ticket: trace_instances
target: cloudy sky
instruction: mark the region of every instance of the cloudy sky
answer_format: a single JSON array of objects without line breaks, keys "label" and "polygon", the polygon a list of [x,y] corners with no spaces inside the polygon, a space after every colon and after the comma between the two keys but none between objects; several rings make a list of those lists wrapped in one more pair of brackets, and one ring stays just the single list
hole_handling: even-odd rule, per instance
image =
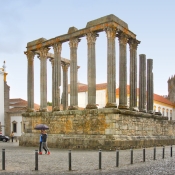
[{"label": "cloudy sky", "polygon": [[[27,100],[27,61],[25,53],[27,42],[42,38],[50,39],[67,33],[69,28],[73,26],[79,29],[85,28],[87,22],[110,14],[113,14],[127,23],[131,31],[137,35],[137,39],[141,41],[141,43],[138,47],[137,55],[139,59],[139,54],[146,54],[146,58],[153,58],[154,85],[154,93],[161,95],[167,95],[168,91],[167,82],[168,78],[175,74],[175,1],[171,0],[166,1],[164,0],[122,0],[53,0],[0,0],[0,67],[2,67],[4,59],[6,62],[6,70],[8,73],[7,82],[10,87],[10,98],[22,98]],[[100,32],[96,42],[97,83],[103,83],[107,81],[107,71],[106,67],[107,55],[107,44],[105,32]],[[87,44],[85,36],[78,45],[78,65],[80,66],[78,78],[78,82],[87,83]],[[40,84],[39,69],[40,71],[39,60],[36,56],[35,59],[35,102],[39,104],[40,102],[40,93],[39,88]],[[51,96],[51,64],[48,59],[48,101],[52,101]],[[62,57],[69,59],[70,57],[70,51],[68,41],[62,45]],[[119,55],[118,48],[118,40],[116,37],[116,54],[117,66],[116,70],[117,76],[117,85],[118,83],[118,59]],[[127,51],[128,73],[129,71],[129,48],[128,46]],[[50,52],[53,52],[51,48]]]}]

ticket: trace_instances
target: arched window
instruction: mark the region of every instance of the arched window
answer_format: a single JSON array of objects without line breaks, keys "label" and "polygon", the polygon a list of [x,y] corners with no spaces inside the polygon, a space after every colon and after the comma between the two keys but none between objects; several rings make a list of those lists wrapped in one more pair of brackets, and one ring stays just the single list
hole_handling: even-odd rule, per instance
[{"label": "arched window", "polygon": [[172,120],[172,110],[170,110],[170,120]]},{"label": "arched window", "polygon": [[161,107],[158,107],[158,112],[161,112]]},{"label": "arched window", "polygon": [[154,106],[154,112],[156,112],[156,106]]},{"label": "arched window", "polygon": [[14,121],[12,123],[12,130],[15,134],[17,131],[17,123],[18,122]]},{"label": "arched window", "polygon": [[163,108],[162,111],[162,116],[166,115],[165,114],[165,108]]},{"label": "arched window", "polygon": [[167,108],[166,111],[166,116],[168,117],[169,110]]}]

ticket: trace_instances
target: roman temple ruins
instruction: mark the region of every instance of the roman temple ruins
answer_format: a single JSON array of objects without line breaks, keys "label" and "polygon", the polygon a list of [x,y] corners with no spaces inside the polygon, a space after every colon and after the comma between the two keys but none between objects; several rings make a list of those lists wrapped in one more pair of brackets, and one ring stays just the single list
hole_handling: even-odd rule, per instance
[{"label": "roman temple ruins", "polygon": [[[147,59],[145,54],[139,54],[139,71],[137,74],[137,48],[140,43],[135,34],[128,29],[128,24],[112,14],[92,21],[88,22],[85,28],[79,30],[74,27],[70,27],[67,33],[48,40],[41,38],[27,43],[27,49],[25,52],[28,61],[27,88],[28,106],[27,110],[23,115],[23,121],[25,124],[25,132],[20,139],[20,145],[34,146],[38,145],[38,131],[34,130],[35,125],[41,123],[47,124],[50,128],[48,132],[48,143],[50,147],[68,148],[95,149],[101,148],[106,150],[119,148],[122,149],[133,147],[151,146],[175,143],[174,123],[165,117],[153,114],[153,59]],[[97,108],[96,103],[96,60],[95,56],[96,48],[96,40],[100,32],[106,32],[107,41],[107,102],[105,108]],[[86,37],[87,41],[88,62],[87,66],[88,88],[88,104],[84,110],[78,110],[78,97],[77,78],[78,74],[77,55],[78,45],[81,37]],[[40,111],[34,111],[34,56],[37,54],[40,60]],[[49,58],[52,64],[52,112],[47,112],[47,59]],[[130,91],[130,102],[128,107],[127,104],[127,58],[126,49],[128,43],[130,51],[130,69],[129,73]],[[62,43],[68,42],[70,49],[70,60],[61,58]],[[119,91],[119,104],[116,104],[116,65],[119,65]],[[115,38],[118,38],[119,44],[119,63],[116,62],[116,54],[115,49],[116,47]],[[70,104],[68,107],[68,70],[70,67]],[[62,99],[63,103],[63,110],[60,110],[60,86],[64,87]],[[139,103],[137,106],[137,85],[139,82]],[[48,52],[52,46],[54,54]],[[63,73],[63,82],[61,82],[61,70]],[[139,75],[139,79],[137,81],[137,75]]]}]

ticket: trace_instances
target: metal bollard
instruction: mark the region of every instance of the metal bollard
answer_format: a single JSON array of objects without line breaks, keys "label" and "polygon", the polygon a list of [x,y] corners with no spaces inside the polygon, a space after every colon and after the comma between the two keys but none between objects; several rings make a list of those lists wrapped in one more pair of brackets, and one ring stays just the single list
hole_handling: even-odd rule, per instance
[{"label": "metal bollard", "polygon": [[71,151],[70,149],[68,154],[69,164],[69,171],[71,171],[72,170],[71,165]]},{"label": "metal bollard", "polygon": [[154,160],[156,160],[156,147],[154,147]]},{"label": "metal bollard", "polygon": [[163,145],[163,149],[162,158],[163,160],[165,156],[165,147]]},{"label": "metal bollard", "polygon": [[5,149],[2,149],[2,170],[5,170]]},{"label": "metal bollard", "polygon": [[101,154],[101,149],[99,149],[99,169],[101,169],[101,163],[102,159]]},{"label": "metal bollard", "polygon": [[131,149],[131,164],[133,164],[133,149]]},{"label": "metal bollard", "polygon": [[145,148],[143,148],[143,162],[145,162]]},{"label": "metal bollard", "polygon": [[171,144],[170,151],[170,155],[172,158],[172,146]]},{"label": "metal bollard", "polygon": [[38,170],[38,150],[35,150],[35,170]]},{"label": "metal bollard", "polygon": [[116,150],[116,167],[120,166],[119,165],[119,150]]}]

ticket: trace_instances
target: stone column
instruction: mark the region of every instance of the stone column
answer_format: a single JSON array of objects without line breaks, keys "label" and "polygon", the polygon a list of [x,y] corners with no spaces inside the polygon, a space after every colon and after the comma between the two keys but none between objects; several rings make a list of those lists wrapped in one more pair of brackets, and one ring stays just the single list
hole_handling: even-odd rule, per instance
[{"label": "stone column", "polygon": [[130,50],[130,110],[138,111],[137,104],[137,47],[139,43],[140,45],[140,41],[130,38],[128,44],[129,42]]},{"label": "stone column", "polygon": [[147,59],[147,112],[153,114],[153,59]]},{"label": "stone column", "polygon": [[116,100],[116,68],[115,45],[116,32],[116,28],[112,28],[108,27],[106,30],[107,38],[107,103],[105,107],[108,108],[115,108],[117,107]]},{"label": "stone column", "polygon": [[56,43],[53,45],[54,53],[54,67],[53,72],[54,70],[53,75],[53,85],[54,83],[53,90],[53,100],[54,98],[53,103],[54,103],[53,106],[54,106],[53,111],[59,111],[60,109],[60,94],[61,78],[61,56],[62,44],[60,43]]},{"label": "stone column", "polygon": [[140,61],[139,70],[139,111],[142,112],[146,112],[146,55],[144,54],[140,54],[139,56],[140,58],[139,63]]},{"label": "stone column", "polygon": [[24,53],[27,55],[28,65],[27,80],[27,98],[28,104],[27,111],[30,112],[34,111],[34,61],[33,63],[35,54],[33,51],[28,51]]},{"label": "stone column", "polygon": [[96,35],[97,37],[96,33],[88,33],[86,36],[87,40],[88,50],[88,65],[87,74],[88,78],[87,76],[88,82],[88,103],[86,107],[88,109],[95,109],[97,108],[96,103],[96,64],[95,49]]},{"label": "stone column", "polygon": [[128,40],[127,35],[122,32],[121,31],[118,35],[119,41],[119,104],[118,108],[121,109],[128,109],[127,102],[127,54],[126,45]]},{"label": "stone column", "polygon": [[77,110],[78,108],[78,95],[77,78],[77,50],[79,39],[77,38],[72,38],[69,43],[70,49],[70,105],[68,109],[71,110]]},{"label": "stone column", "polygon": [[47,110],[47,54],[49,49],[45,47],[44,47],[39,50],[40,52],[40,111],[42,112],[46,112]]},{"label": "stone column", "polygon": [[63,76],[63,93],[62,98],[63,110],[67,110],[68,106],[68,69],[70,65],[70,64],[64,62],[63,64],[62,62]]},{"label": "stone column", "polygon": [[50,58],[50,60],[52,67],[52,110],[53,112],[55,102],[54,101],[54,59],[52,58]]}]

